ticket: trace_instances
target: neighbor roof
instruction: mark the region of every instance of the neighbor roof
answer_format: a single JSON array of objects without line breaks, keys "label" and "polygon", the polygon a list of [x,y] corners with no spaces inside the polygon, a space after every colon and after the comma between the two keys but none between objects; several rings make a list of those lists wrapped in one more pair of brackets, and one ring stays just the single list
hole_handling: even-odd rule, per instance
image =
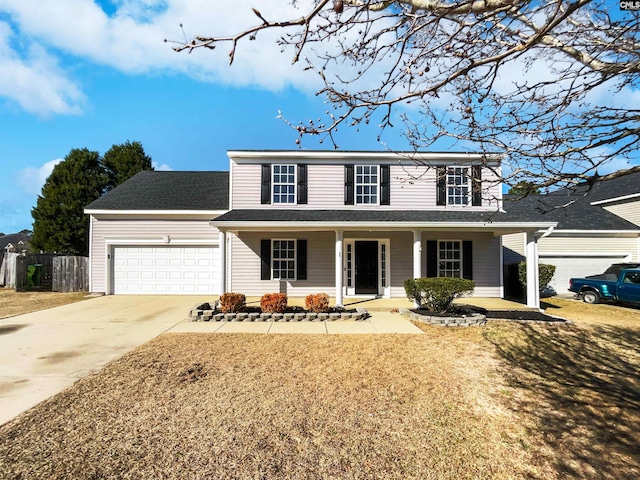
[{"label": "neighbor roof", "polygon": [[630,195],[640,194],[640,172],[633,173],[595,184],[592,191],[587,196],[590,202],[594,202],[611,199],[623,197]]},{"label": "neighbor roof", "polygon": [[144,171],[137,174],[85,207],[85,211],[102,210],[140,210],[144,211],[159,210],[204,211],[228,210],[229,176],[227,171]]},{"label": "neighbor roof", "polygon": [[591,205],[591,196],[555,194],[547,195],[532,195],[523,198],[513,195],[504,195],[504,209],[509,215],[532,221],[542,221],[559,222],[555,230],[590,230],[595,231],[618,230],[640,231],[638,226],[598,206]]},{"label": "neighbor roof", "polygon": [[8,244],[12,244],[16,248],[21,240],[26,245],[30,240],[32,235],[21,233],[14,233],[12,234],[8,234],[0,236],[0,250],[4,249]]}]

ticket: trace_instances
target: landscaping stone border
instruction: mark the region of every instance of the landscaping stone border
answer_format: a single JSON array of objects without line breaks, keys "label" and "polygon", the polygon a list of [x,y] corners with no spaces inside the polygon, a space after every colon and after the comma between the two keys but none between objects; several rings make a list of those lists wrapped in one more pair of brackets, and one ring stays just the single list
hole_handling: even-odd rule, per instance
[{"label": "landscaping stone border", "polygon": [[275,314],[252,312],[226,313],[222,313],[216,308],[217,304],[204,303],[195,305],[189,310],[188,320],[194,321],[215,322],[238,322],[242,321],[247,322],[310,322],[333,321],[343,321],[347,320],[358,321],[365,321],[369,316],[368,310],[362,308],[357,308],[355,312],[351,311],[326,313],[298,312],[274,313]]},{"label": "landscaping stone border", "polygon": [[424,315],[405,308],[399,308],[399,314],[409,319],[431,324],[450,327],[459,326],[463,327],[474,326],[480,326],[487,323],[486,316],[478,313],[457,317],[448,317]]}]

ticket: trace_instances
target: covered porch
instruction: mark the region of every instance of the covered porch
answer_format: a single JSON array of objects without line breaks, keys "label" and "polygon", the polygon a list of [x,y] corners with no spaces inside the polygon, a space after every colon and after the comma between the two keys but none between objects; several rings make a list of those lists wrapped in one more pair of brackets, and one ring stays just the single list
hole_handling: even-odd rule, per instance
[{"label": "covered porch", "polygon": [[[304,298],[307,294],[324,292],[332,296],[334,305],[345,306],[369,302],[372,308],[400,308],[399,302],[409,303],[404,294],[404,281],[409,278],[455,276],[472,279],[477,285],[472,297],[485,301],[502,299],[504,292],[502,269],[502,235],[523,231],[527,238],[526,261],[531,268],[527,268],[527,308],[539,308],[537,240],[546,232],[550,232],[556,224],[502,221],[500,212],[409,212],[381,211],[369,212],[347,211],[252,211],[231,211],[210,223],[220,230],[221,278],[222,292],[233,291],[260,298],[260,294],[280,291],[292,298]],[[505,305],[505,309],[523,308],[520,304]],[[332,215],[337,218],[333,222],[325,219]]]}]

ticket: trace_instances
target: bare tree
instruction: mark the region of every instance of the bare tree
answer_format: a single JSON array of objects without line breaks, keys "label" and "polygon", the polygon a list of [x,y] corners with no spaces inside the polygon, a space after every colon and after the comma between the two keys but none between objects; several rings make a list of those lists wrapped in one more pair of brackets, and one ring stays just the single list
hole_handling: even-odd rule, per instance
[{"label": "bare tree", "polygon": [[506,153],[503,181],[512,186],[526,180],[543,190],[640,171],[639,165],[599,178],[597,170],[614,159],[637,160],[640,143],[640,12],[621,11],[615,2],[583,0],[398,0],[315,0],[299,18],[267,19],[255,8],[256,26],[228,37],[199,36],[174,48],[179,52],[230,44],[229,61],[231,65],[241,43],[267,30],[282,30],[279,45],[293,48],[293,63],[301,61],[319,76],[325,86],[317,93],[325,96],[332,107],[324,122],[289,123],[301,135],[323,135],[337,147],[335,132],[344,126],[355,127],[375,121],[383,132],[400,116],[404,134],[414,149],[433,148],[440,139],[449,138],[468,150]]}]

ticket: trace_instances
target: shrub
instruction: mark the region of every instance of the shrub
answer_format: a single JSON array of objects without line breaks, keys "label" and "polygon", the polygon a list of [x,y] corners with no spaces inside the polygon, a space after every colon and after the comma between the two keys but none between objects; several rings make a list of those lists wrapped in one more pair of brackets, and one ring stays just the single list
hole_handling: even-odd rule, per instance
[{"label": "shrub", "polygon": [[453,301],[464,294],[472,291],[475,287],[475,282],[466,279],[442,277],[436,277],[432,278],[426,278],[410,279],[406,280],[404,284],[406,294],[409,299],[414,301],[422,308],[438,313],[445,313],[451,310],[453,305]]},{"label": "shrub", "polygon": [[269,293],[263,295],[260,301],[260,305],[263,313],[282,313],[286,310],[287,306],[287,295],[283,293]]},{"label": "shrub", "polygon": [[[547,264],[542,264],[540,262],[538,266],[539,270],[539,289],[541,290],[547,286],[551,281],[555,273],[556,266]],[[520,262],[518,265],[518,277],[521,284],[526,291],[527,279],[527,266],[526,262]]]},{"label": "shrub", "polygon": [[219,300],[220,304],[220,310],[224,313],[236,313],[245,307],[246,301],[246,297],[244,294],[236,293],[226,293],[221,295]]},{"label": "shrub", "polygon": [[329,311],[329,295],[325,293],[321,293],[317,294],[310,294],[305,297],[305,306],[306,310],[316,313],[325,313]]}]

